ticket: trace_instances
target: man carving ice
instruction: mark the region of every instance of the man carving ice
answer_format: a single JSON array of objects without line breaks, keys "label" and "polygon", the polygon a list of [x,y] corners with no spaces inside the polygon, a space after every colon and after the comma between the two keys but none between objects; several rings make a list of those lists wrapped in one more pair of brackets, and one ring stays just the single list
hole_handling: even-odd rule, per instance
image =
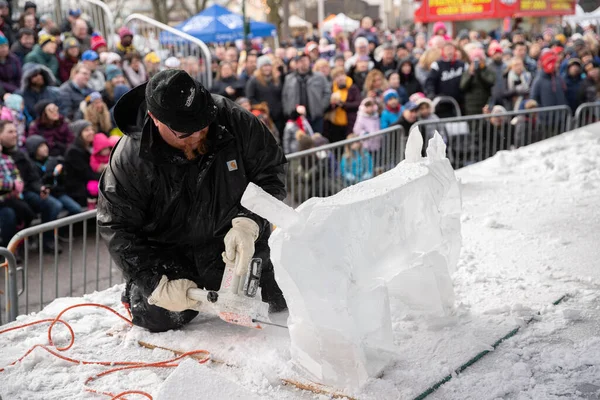
[{"label": "man carving ice", "polygon": [[186,297],[187,289],[197,287],[213,290],[219,289],[226,262],[235,266],[239,276],[244,272],[253,257],[260,257],[263,262],[261,281],[263,301],[270,303],[270,311],[280,311],[286,307],[284,298],[275,281],[267,241],[270,234],[270,223],[240,206],[240,201],[247,184],[251,181],[279,199],[285,198],[284,173],[285,156],[266,127],[254,116],[225,98],[211,94],[198,82],[181,70],[167,70],[157,74],[147,83],[135,88],[123,96],[114,109],[114,119],[125,135],[114,149],[109,166],[101,178],[98,205],[98,224],[114,260],[124,273],[126,280],[123,302],[130,306],[134,324],[157,332],[181,327],[197,315],[198,303]]}]

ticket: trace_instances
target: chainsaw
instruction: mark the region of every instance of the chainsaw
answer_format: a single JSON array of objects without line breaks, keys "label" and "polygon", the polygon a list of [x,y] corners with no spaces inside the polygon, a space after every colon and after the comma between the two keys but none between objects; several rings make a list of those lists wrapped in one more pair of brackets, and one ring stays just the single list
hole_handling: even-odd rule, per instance
[{"label": "chainsaw", "polygon": [[199,311],[211,314],[215,314],[225,322],[262,330],[262,325],[268,325],[281,326],[270,322],[268,314],[269,305],[260,300],[260,290],[259,286],[262,268],[262,258],[252,258],[247,271],[243,276],[236,275],[234,265],[226,265],[219,291],[211,291],[195,288],[188,289],[186,297],[200,302]]}]

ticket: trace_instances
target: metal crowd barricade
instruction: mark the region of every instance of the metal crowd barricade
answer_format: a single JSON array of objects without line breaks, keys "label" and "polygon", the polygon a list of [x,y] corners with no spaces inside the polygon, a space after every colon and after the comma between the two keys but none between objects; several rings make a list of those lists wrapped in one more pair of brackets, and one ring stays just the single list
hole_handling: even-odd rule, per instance
[{"label": "metal crowd barricade", "polygon": [[[7,322],[15,320],[17,316],[18,300],[16,275],[17,273],[17,264],[14,255],[6,248],[0,247],[0,260],[4,258],[4,263],[0,265],[0,267],[5,268],[4,281],[5,279],[4,292],[0,291],[0,325]],[[2,317],[2,304],[3,302],[6,312],[6,317]]]},{"label": "metal crowd barricade", "polygon": [[[494,155],[498,151],[521,147],[565,132],[571,129],[571,112],[568,106],[549,107],[492,114],[487,114],[457,117],[426,121],[419,121],[414,125],[422,130],[426,130],[429,137],[435,129],[443,133],[447,144],[448,156],[454,168],[460,168],[486,159]],[[452,132],[448,132],[448,127],[452,127]]]},{"label": "metal crowd barricade", "polygon": [[[68,13],[70,9],[80,9],[82,12],[82,18],[89,22],[95,31],[101,33],[106,40],[109,47],[114,47],[115,43],[115,37],[114,16],[109,6],[104,2],[100,0],[36,0],[37,8],[37,15],[40,16],[47,14],[51,15],[54,21],[59,27],[67,17]],[[18,7],[13,6],[13,14],[16,18],[22,11],[26,0],[18,0]]]},{"label": "metal crowd barricade", "polygon": [[[293,208],[312,197],[326,197],[334,194],[351,185],[378,175],[395,167],[404,157],[404,152],[406,141],[406,135],[401,126],[393,127],[364,136],[338,142],[287,155],[288,164],[286,185],[288,193],[286,201]],[[345,153],[353,150],[353,148],[361,148],[361,163],[348,159],[344,162],[346,169],[341,171],[342,160],[346,157]]]},{"label": "metal crowd barricade", "polygon": [[579,106],[575,112],[574,119],[573,127],[574,129],[600,121],[600,101],[594,102],[584,103]]},{"label": "metal crowd barricade", "polygon": [[209,89],[212,85],[212,66],[211,54],[204,42],[186,33],[141,14],[133,14],[125,19],[124,25],[128,26],[135,34],[134,39],[134,46],[143,53],[154,51],[160,56],[162,64],[169,57],[174,56],[180,59],[181,63],[181,68],[200,81]]},{"label": "metal crowd barricade", "polygon": [[[25,229],[17,233],[9,242],[8,251],[13,254],[20,254],[19,246],[22,246],[23,265],[15,268],[14,259],[8,258],[8,267],[5,286],[12,288],[5,291],[11,299],[7,304],[8,320],[12,321],[17,315],[39,310],[56,298],[68,296],[81,296],[91,290],[103,290],[121,282],[123,278],[119,270],[114,266],[106,245],[102,243],[96,224],[96,211],[92,210]],[[52,255],[43,252],[43,232],[53,231],[54,243],[57,248]],[[61,255],[58,253],[59,235],[68,238]],[[7,256],[1,247],[0,256]],[[17,301],[17,295],[23,299]]]}]

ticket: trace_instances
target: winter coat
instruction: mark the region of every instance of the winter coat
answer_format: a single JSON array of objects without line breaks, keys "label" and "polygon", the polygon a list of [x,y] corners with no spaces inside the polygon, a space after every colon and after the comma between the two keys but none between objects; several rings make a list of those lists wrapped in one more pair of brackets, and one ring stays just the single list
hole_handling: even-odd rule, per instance
[{"label": "winter coat", "polygon": [[409,132],[410,134],[410,129],[414,123],[406,120],[405,119],[403,115],[399,115],[401,116],[391,125],[396,126],[401,126],[404,130],[404,134],[408,136]]},{"label": "winter coat", "polygon": [[29,129],[29,136],[36,135],[43,137],[49,148],[49,154],[52,156],[63,156],[65,153],[67,148],[74,140],[74,136],[65,120],[63,116],[60,117],[56,124],[50,127],[41,125],[39,118],[33,122]]},{"label": "winter coat", "polygon": [[495,77],[494,85],[492,88],[492,95],[491,93],[492,100],[490,103],[490,107],[493,107],[495,105],[501,105],[508,109],[506,102],[505,93],[505,77],[507,66],[502,60],[500,63],[496,63],[493,59],[489,59],[487,64],[487,68],[494,73]]},{"label": "winter coat", "polygon": [[9,53],[6,59],[3,63],[0,60],[0,83],[6,93],[12,93],[18,90],[20,86],[21,82],[22,74],[21,63],[19,59],[13,54]]},{"label": "winter coat", "polygon": [[6,154],[0,153],[0,203],[6,198],[10,197],[15,188],[15,182],[21,179],[19,171],[11,156]]},{"label": "winter coat", "polygon": [[12,53],[19,58],[22,66],[24,63],[25,56],[32,51],[33,48],[27,48],[22,45],[19,41],[17,41],[11,45],[10,52]]},{"label": "winter coat", "polygon": [[395,112],[390,110],[386,107],[382,112],[381,114],[380,123],[380,127],[381,129],[385,129],[391,126],[400,118],[401,114],[401,108],[400,106],[397,112]]},{"label": "winter coat", "polygon": [[3,20],[0,24],[0,32],[7,38],[9,46],[10,46],[17,41],[16,36],[10,25]]},{"label": "winter coat", "polygon": [[[361,102],[354,127],[352,131],[357,135],[363,137],[380,130],[380,118],[378,113],[370,114],[366,113],[364,104],[369,100],[373,102],[373,99],[367,98]],[[381,148],[382,138],[383,137],[379,136],[363,142],[363,149],[370,151],[377,151]]]},{"label": "winter coat", "polygon": [[103,72],[97,69],[93,72],[92,72],[88,83],[88,87],[93,91],[97,91],[99,92],[103,90],[105,86],[106,80]]},{"label": "winter coat", "polygon": [[510,102],[508,109],[518,110],[523,100],[529,97],[531,85],[533,80],[530,72],[524,70],[519,76],[513,71],[509,71],[506,76],[505,83],[505,89],[506,91],[504,95]]},{"label": "winter coat", "polygon": [[[309,72],[305,78],[306,80],[305,85],[307,97],[307,102],[306,107],[309,121],[311,120],[322,117],[329,106],[331,94],[331,85],[321,73],[317,72]],[[282,92],[282,96],[283,110],[285,115],[291,115],[292,113],[300,103],[301,95],[300,91],[302,87],[302,78],[296,72],[286,76]]]},{"label": "winter coat", "polygon": [[[37,113],[35,111],[35,105],[42,100],[49,100],[60,107],[61,103],[60,96],[58,88],[54,86],[56,81],[50,70],[46,67],[41,65],[28,64],[23,67],[23,74],[21,82],[21,89],[16,92],[24,98],[26,112],[34,119],[38,117]],[[45,86],[38,92],[33,90],[30,85],[30,78],[41,72],[45,82]]]},{"label": "winter coat", "polygon": [[[244,81],[233,76],[229,77],[214,81],[211,89],[211,93],[217,94],[225,97],[231,99],[229,100],[234,100],[244,95],[245,81]],[[233,95],[229,95],[225,90],[228,86],[235,90],[235,92]],[[251,102],[251,104],[257,104]]]},{"label": "winter coat", "polygon": [[113,127],[110,112],[107,107],[106,104],[102,103],[102,112],[97,112],[95,104],[87,104],[83,102],[80,107],[83,115],[83,119],[91,122],[96,132],[100,132],[108,135]]},{"label": "winter coat", "polygon": [[539,107],[546,107],[562,105],[567,105],[566,90],[566,86],[562,78],[556,74],[550,75],[542,71],[540,71],[533,82],[530,97],[536,101]]},{"label": "winter coat", "polygon": [[62,82],[66,82],[70,79],[71,69],[80,61],[76,58],[75,60],[62,54],[59,60],[59,77]]},{"label": "winter coat", "polygon": [[91,152],[84,144],[80,136],[79,136],[69,147],[66,152],[64,163],[65,185],[66,194],[82,206],[86,206],[88,194],[87,189],[88,181],[99,180],[101,174],[94,172],[90,165]]},{"label": "winter coat", "polygon": [[171,279],[187,278],[197,282],[210,290],[218,290],[221,281],[224,265],[221,254],[224,250],[224,237],[231,228],[232,218],[249,217],[259,225],[259,236],[255,245],[257,250],[268,249],[267,242],[271,230],[269,222],[241,207],[240,200],[248,184],[252,182],[281,201],[286,196],[284,168],[286,162],[283,152],[264,125],[256,118],[232,102],[218,95],[212,95],[217,108],[217,117],[208,130],[209,147],[206,155],[189,160],[179,151],[167,145],[160,137],[155,126],[147,116],[145,102],[130,104],[120,102],[115,111],[115,119],[118,126],[125,134],[113,151],[109,166],[100,179],[98,209],[98,224],[113,258],[129,282],[134,284],[148,297],[164,274]]},{"label": "winter coat", "polygon": [[594,102],[598,99],[598,94],[600,85],[588,77],[584,80],[581,84],[579,95],[579,103]]},{"label": "winter coat", "polygon": [[97,133],[94,137],[92,154],[90,158],[90,165],[93,171],[97,173],[101,172],[101,165],[108,165],[110,157],[110,154],[105,155],[101,155],[100,152],[105,149],[109,149],[113,147],[112,143],[107,136],[101,133]]},{"label": "winter coat", "polygon": [[434,99],[437,96],[449,96],[455,99],[459,104],[462,103],[463,98],[463,94],[460,88],[461,79],[465,70],[465,65],[461,60],[449,61],[439,60],[439,61],[432,63],[430,72],[425,83],[425,93],[430,99]]},{"label": "winter coat", "polygon": [[374,68],[380,71],[385,75],[386,72],[391,70],[395,71],[398,67],[398,62],[394,59],[391,64],[383,64],[383,61],[375,62],[375,66]]},{"label": "winter coat", "polygon": [[[410,74],[406,75],[399,71],[400,81],[401,86],[405,89],[407,97],[408,99],[412,94],[423,91],[422,86],[416,76],[415,71],[415,65],[412,66]],[[407,60],[403,60],[399,65],[402,65]]]},{"label": "winter coat", "polygon": [[299,146],[298,142],[296,138],[296,133],[300,130],[304,131],[307,135],[312,136],[315,134],[309,122],[304,116],[300,116],[297,120],[288,120],[284,128],[283,135],[283,143],[282,143],[285,155],[286,154],[294,153],[299,151],[298,146]]},{"label": "winter coat", "polygon": [[373,161],[369,151],[359,151],[355,150],[351,152],[351,156],[344,154],[340,163],[340,172],[345,184],[350,185],[369,179],[373,177]]},{"label": "winter coat", "polygon": [[71,121],[75,120],[75,117],[79,109],[81,102],[85,100],[85,97],[89,95],[92,91],[89,87],[83,88],[79,88],[71,81],[67,81],[60,86],[60,98],[61,96],[60,114]]},{"label": "winter coat", "polygon": [[488,103],[496,77],[493,71],[485,67],[481,68],[477,68],[472,75],[466,67],[460,82],[460,88],[464,96],[464,107],[467,115],[473,115],[482,114],[484,106]]},{"label": "winter coat", "polygon": [[42,185],[42,182],[37,172],[33,163],[24,151],[20,151],[16,146],[13,149],[3,148],[2,153],[11,157],[19,171],[24,184],[24,191],[31,191],[35,193],[40,193]]},{"label": "winter coat", "polygon": [[[347,124],[345,125],[346,129],[345,132],[346,136],[351,133],[355,123],[357,115],[358,110],[361,103],[361,95],[360,90],[357,86],[353,84],[352,79],[346,76],[346,84],[348,89],[346,101],[339,107],[346,113]],[[332,113],[336,113],[338,107],[332,107],[330,103],[329,108]],[[334,84],[332,89],[332,93],[338,92],[339,90],[335,84]],[[335,121],[331,121],[333,125],[337,125]]]},{"label": "winter coat", "polygon": [[430,73],[430,71],[428,71],[423,68],[418,64],[414,67],[415,76],[418,81],[421,85],[422,86],[424,86]]},{"label": "winter coat", "polygon": [[574,113],[581,103],[580,102],[580,93],[582,85],[583,79],[581,75],[574,77],[568,75],[564,78],[566,85],[566,95],[567,103],[571,109],[572,113]]},{"label": "winter coat", "polygon": [[282,92],[282,87],[281,83],[276,84],[272,81],[268,82],[267,86],[262,85],[257,79],[256,77],[252,77],[247,83],[245,89],[246,97],[250,100],[251,104],[258,104],[263,102],[267,102],[271,118],[275,121],[279,121],[283,119]]},{"label": "winter coat", "polygon": [[59,79],[59,63],[57,58],[55,54],[44,53],[39,45],[35,45],[31,52],[26,55],[24,59],[24,64],[31,63],[40,64],[48,68],[52,73],[55,78]]},{"label": "winter coat", "polygon": [[[145,66],[140,61],[139,66],[139,71],[135,72],[130,65],[128,61],[124,61],[122,68],[124,75],[132,88],[140,85],[148,80],[148,75],[146,71]],[[102,91],[102,88],[98,89]]]},{"label": "winter coat", "polygon": [[52,196],[57,197],[65,194],[65,189],[62,174],[56,176],[54,175],[55,167],[63,162],[63,158],[50,156],[45,160],[41,161],[36,159],[35,155],[40,145],[47,142],[44,138],[38,135],[30,135],[26,141],[26,149],[28,157],[32,164],[32,174],[36,176],[42,184],[48,188],[50,188]]}]

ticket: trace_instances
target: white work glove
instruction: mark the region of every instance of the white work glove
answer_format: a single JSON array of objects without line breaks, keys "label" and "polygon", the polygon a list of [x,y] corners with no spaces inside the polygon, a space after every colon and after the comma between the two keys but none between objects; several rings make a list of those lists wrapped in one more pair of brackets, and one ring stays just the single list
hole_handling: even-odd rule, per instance
[{"label": "white work glove", "polygon": [[200,302],[187,298],[187,292],[189,288],[197,288],[197,284],[191,280],[185,279],[169,280],[164,274],[159,283],[148,299],[148,303],[166,309],[170,311],[179,312],[189,309],[196,310],[200,307]]},{"label": "white work glove", "polygon": [[224,238],[225,250],[222,255],[224,261],[226,265],[234,265],[236,274],[241,276],[247,273],[249,265],[254,255],[255,248],[254,244],[259,235],[259,227],[257,223],[250,218],[242,217],[232,219],[232,227]]}]

